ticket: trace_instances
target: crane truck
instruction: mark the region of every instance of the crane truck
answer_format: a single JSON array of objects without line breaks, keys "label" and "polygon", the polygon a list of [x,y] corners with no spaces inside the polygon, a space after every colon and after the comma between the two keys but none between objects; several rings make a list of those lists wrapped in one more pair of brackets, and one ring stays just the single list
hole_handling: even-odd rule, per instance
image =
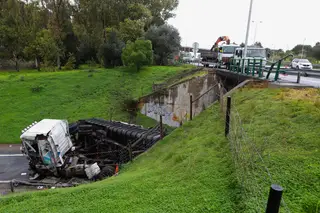
[{"label": "crane truck", "polygon": [[241,47],[238,45],[234,44],[230,44],[230,40],[228,36],[220,36],[214,44],[210,50],[211,51],[207,54],[202,55],[202,64],[206,67],[210,67],[208,66],[212,65],[216,67],[227,66],[227,68],[230,64],[230,58],[233,57],[234,52],[236,48]]}]

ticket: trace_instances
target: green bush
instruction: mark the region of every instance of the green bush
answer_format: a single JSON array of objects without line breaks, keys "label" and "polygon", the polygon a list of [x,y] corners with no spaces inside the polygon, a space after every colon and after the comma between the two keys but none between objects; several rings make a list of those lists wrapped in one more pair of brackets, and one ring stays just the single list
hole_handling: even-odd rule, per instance
[{"label": "green bush", "polygon": [[139,71],[140,70],[142,66],[152,64],[153,58],[153,54],[151,41],[147,40],[136,40],[135,42],[131,42],[129,41],[126,46],[127,47],[123,49],[122,58],[123,64],[127,66],[136,66],[137,71]]},{"label": "green bush", "polygon": [[36,93],[43,91],[44,87],[45,86],[39,85],[35,85],[37,86],[33,86],[31,89],[31,92]]},{"label": "green bush", "polygon": [[69,57],[67,62],[64,67],[64,70],[73,70],[75,67],[76,59],[74,55],[72,53]]}]

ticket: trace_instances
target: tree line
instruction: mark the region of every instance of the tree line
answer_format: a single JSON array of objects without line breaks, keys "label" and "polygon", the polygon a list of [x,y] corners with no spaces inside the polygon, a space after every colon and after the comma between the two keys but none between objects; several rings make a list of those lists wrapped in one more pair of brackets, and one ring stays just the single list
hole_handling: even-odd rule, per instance
[{"label": "tree line", "polygon": [[[317,42],[314,46],[310,45],[306,45],[300,44],[296,45],[293,49],[285,51],[283,49],[279,49],[275,50],[274,49],[266,48],[267,52],[271,54],[272,55],[277,55],[281,57],[283,57],[287,55],[292,54],[296,57],[298,56],[311,59],[314,59],[318,61],[320,60],[320,42]],[[261,43],[262,42],[255,42],[254,46],[260,47],[262,48],[263,47]],[[243,42],[241,45],[244,46]]]},{"label": "tree line", "polygon": [[44,66],[63,67],[76,68],[80,65],[89,61],[102,64],[106,67],[112,67],[124,64],[128,65],[135,64],[138,70],[142,65],[152,63],[166,65],[174,53],[179,51],[181,39],[178,30],[167,24],[167,20],[175,15],[173,11],[178,5],[178,0],[5,0],[0,2],[0,56],[2,61],[9,60],[14,62],[16,71],[19,71],[19,62],[24,61],[34,61],[35,67],[39,70]]}]

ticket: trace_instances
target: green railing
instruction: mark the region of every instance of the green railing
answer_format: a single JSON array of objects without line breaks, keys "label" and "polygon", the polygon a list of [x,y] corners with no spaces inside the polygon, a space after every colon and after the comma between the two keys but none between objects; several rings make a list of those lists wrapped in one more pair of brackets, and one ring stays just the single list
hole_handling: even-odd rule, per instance
[{"label": "green railing", "polygon": [[274,78],[274,81],[277,81],[279,78],[280,70],[283,59],[284,60],[289,57],[293,57],[293,55],[289,55],[284,57],[278,61],[275,62],[271,62],[271,66],[270,66],[269,70],[266,70],[265,65],[268,62],[270,62],[263,59],[233,59],[230,61],[230,65],[228,66],[228,70],[236,73],[255,77],[254,76],[258,75],[257,77],[261,78],[264,77],[263,74],[264,71],[268,71],[268,72],[265,79],[269,79],[271,73],[275,65],[277,65]]},{"label": "green railing", "polygon": [[229,66],[229,71],[236,72],[240,74],[255,76],[255,74],[258,74],[259,77],[263,77],[263,59],[232,59]]}]

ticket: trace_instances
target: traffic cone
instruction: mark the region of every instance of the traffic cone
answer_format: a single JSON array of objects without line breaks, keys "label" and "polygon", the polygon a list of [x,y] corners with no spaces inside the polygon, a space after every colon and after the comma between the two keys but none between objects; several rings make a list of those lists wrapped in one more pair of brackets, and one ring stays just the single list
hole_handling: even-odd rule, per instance
[{"label": "traffic cone", "polygon": [[115,169],[115,175],[117,176],[119,171],[119,167],[117,163]]}]

